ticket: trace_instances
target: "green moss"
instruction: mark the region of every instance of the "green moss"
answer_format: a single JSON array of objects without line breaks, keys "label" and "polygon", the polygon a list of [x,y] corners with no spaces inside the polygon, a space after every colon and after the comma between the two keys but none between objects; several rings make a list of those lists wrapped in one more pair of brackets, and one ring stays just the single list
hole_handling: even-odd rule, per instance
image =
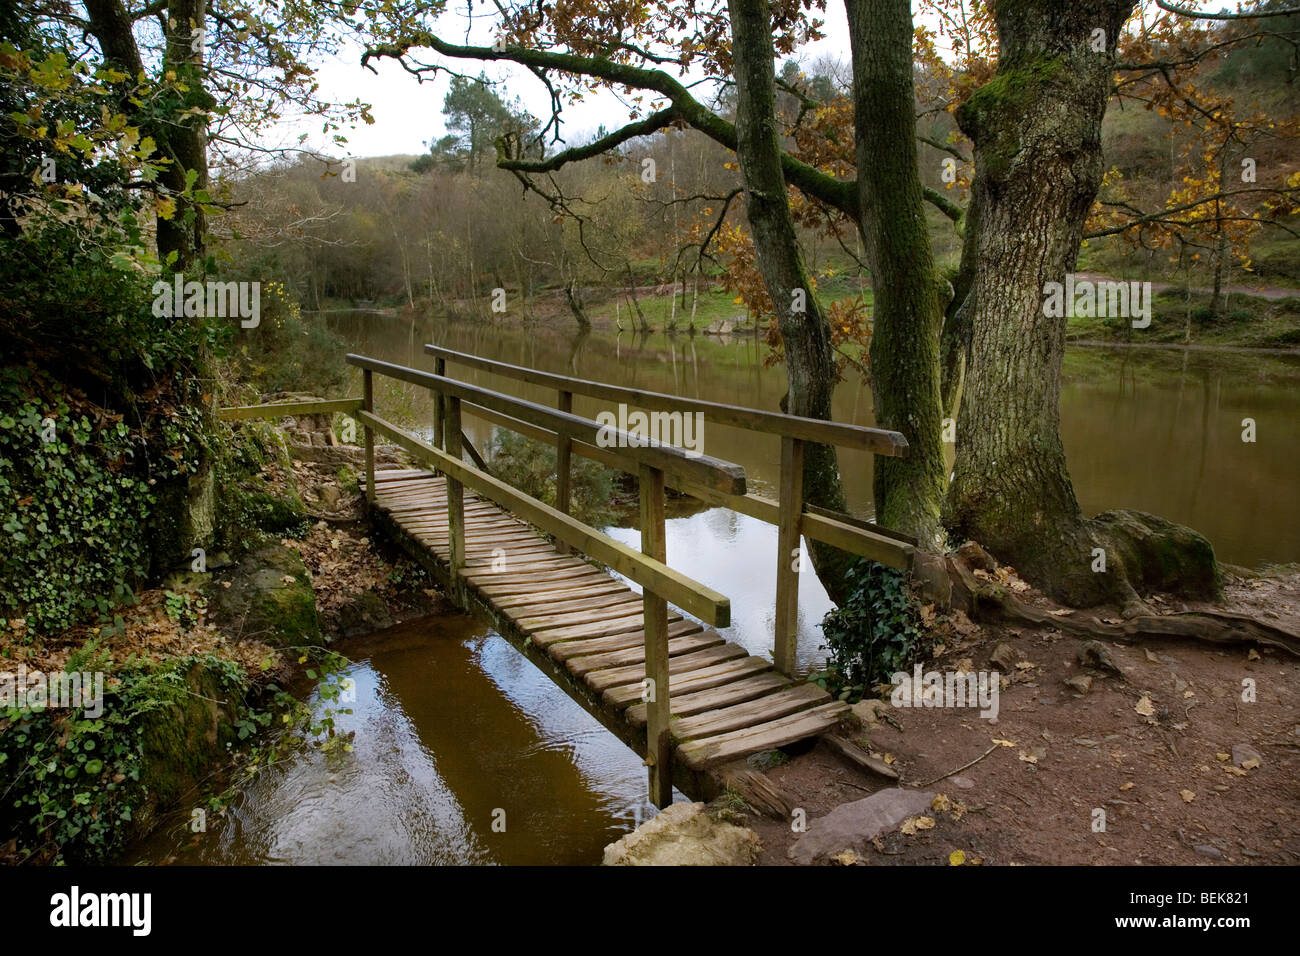
[{"label": "green moss", "polygon": [[1042,89],[1060,73],[1064,63],[1060,58],[1042,55],[1021,65],[1002,69],[990,80],[976,91],[958,108],[957,115],[961,128],[976,139],[979,144],[986,174],[996,180],[1003,177],[1021,148],[1018,132],[1018,122],[1038,98]]}]

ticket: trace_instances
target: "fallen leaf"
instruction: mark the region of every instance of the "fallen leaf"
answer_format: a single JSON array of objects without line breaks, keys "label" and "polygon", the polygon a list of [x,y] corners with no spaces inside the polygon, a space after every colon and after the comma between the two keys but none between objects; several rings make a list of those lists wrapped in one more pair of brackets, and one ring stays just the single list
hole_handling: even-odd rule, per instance
[{"label": "fallen leaf", "polygon": [[1132,789],[1136,785],[1131,781],[1129,781],[1119,787],[1119,791],[1127,791]]},{"label": "fallen leaf", "polygon": [[1180,792],[1181,799],[1186,803],[1191,803],[1195,800],[1196,796],[1195,792],[1190,790],[1185,789]]},{"label": "fallen leaf", "polygon": [[949,863],[953,866],[960,866],[965,863],[966,859],[964,851],[960,850],[954,850],[949,857]]},{"label": "fallen leaf", "polygon": [[947,796],[941,793],[936,795],[931,804],[931,809],[937,812],[947,812],[951,810],[951,802]]},{"label": "fallen leaf", "polygon": [[1243,777],[1247,775],[1245,770],[1232,765],[1226,765],[1221,768],[1226,772],[1234,776]]},{"label": "fallen leaf", "polygon": [[1159,663],[1158,657],[1149,649],[1144,649],[1145,656],[1149,662],[1155,663]]},{"label": "fallen leaf", "polygon": [[1154,717],[1155,713],[1155,709],[1151,698],[1147,695],[1143,695],[1134,707],[1135,711],[1140,715],[1147,717]]},{"label": "fallen leaf", "polygon": [[1008,748],[1013,748],[1018,746],[1016,742],[997,738],[992,738],[991,743]]},{"label": "fallen leaf", "polygon": [[847,849],[831,857],[841,865],[846,866],[856,865],[861,860],[853,849]]},{"label": "fallen leaf", "polygon": [[1050,610],[1048,613],[1053,616],[1062,617],[1072,613],[1072,609],[1066,608],[1057,608],[1059,609]]},{"label": "fallen leaf", "polygon": [[1260,760],[1254,757],[1246,759],[1241,765],[1242,770],[1249,770],[1254,769],[1260,766]]},{"label": "fallen leaf", "polygon": [[1229,753],[1217,752],[1215,756],[1220,761],[1225,761],[1231,758],[1230,757]]},{"label": "fallen leaf", "polygon": [[1033,764],[1037,764],[1038,760],[1037,756],[1023,752],[1019,752],[1019,760]]},{"label": "fallen leaf", "polygon": [[1253,648],[1248,651],[1248,660],[1256,660],[1260,659],[1260,655],[1258,651]]}]

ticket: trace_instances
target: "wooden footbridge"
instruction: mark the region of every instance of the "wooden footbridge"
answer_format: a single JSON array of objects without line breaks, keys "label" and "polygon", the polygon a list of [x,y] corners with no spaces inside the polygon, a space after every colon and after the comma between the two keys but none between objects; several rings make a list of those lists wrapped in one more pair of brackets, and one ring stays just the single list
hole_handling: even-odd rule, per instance
[{"label": "wooden footbridge", "polygon": [[[850,516],[802,506],[802,461],[805,442],[827,443],[890,455],[906,454],[906,441],[897,433],[678,397],[551,374],[428,345],[436,370],[431,373],[352,354],[346,360],[363,371],[363,398],[225,409],[225,419],[333,412],[352,413],[365,429],[366,491],[377,524],[431,571],[458,604],[488,613],[499,632],[606,727],[646,758],[653,803],[668,805],[674,784],[692,797],[710,799],[722,786],[718,768],[742,757],[816,736],[834,726],[848,710],[819,687],[793,679],[801,535],[900,568],[911,568],[914,541]],[[755,656],[713,629],[730,624],[729,598],[672,569],[665,549],[665,487],[778,525],[777,580],[773,660]],[[702,413],[707,425],[779,434],[782,448],[779,500],[751,494],[741,466],[619,431],[572,413],[575,394],[665,415]],[[641,538],[640,552],[569,516],[571,459],[574,453],[638,476]],[[466,414],[557,447],[556,505],[544,504],[491,475],[461,427]],[[375,411],[373,376],[386,376],[432,390],[435,407],[432,443],[384,419]],[[448,362],[557,391],[555,408],[480,387],[447,375]],[[383,435],[427,468],[375,471],[374,435]]]}]

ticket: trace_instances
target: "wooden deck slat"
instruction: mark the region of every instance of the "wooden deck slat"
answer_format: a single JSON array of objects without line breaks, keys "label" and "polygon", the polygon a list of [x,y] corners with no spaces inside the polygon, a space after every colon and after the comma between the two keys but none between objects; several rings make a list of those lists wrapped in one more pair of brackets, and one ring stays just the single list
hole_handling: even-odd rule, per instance
[{"label": "wooden deck slat", "polygon": [[[759,657],[751,656],[700,669],[691,673],[682,675],[670,683],[670,698],[689,693],[715,687],[772,669],[771,663]],[[641,690],[638,684],[628,684],[607,690],[602,698],[610,707],[622,708],[640,701]]]},{"label": "wooden deck slat", "polygon": [[[644,629],[633,631],[601,637],[566,641],[554,644],[547,648],[551,657],[560,662],[564,662],[573,657],[621,649],[636,646],[644,646]],[[668,635],[670,639],[704,631],[704,626],[694,621],[684,619],[670,623],[668,627]]]},{"label": "wooden deck slat", "polygon": [[712,737],[762,724],[815,706],[826,699],[826,692],[816,685],[804,683],[745,702],[680,719],[671,724],[670,731],[676,740],[685,741],[705,737]]},{"label": "wooden deck slat", "polygon": [[683,743],[677,747],[676,756],[692,769],[701,770],[715,764],[744,757],[754,753],[778,748],[824,732],[834,726],[850,710],[846,703],[836,701],[747,728]]},{"label": "wooden deck slat", "polygon": [[[747,655],[747,651],[738,645],[727,643],[716,647],[669,659],[669,675],[680,674]],[[639,684],[645,677],[645,665],[630,665],[589,672],[583,678],[588,686],[595,690],[601,691],[627,684]]]},{"label": "wooden deck slat", "polygon": [[[590,672],[639,664],[644,665],[646,655],[644,645],[638,644],[630,647],[605,653],[582,655],[569,658],[565,663],[571,673],[581,676]],[[670,657],[725,644],[725,639],[714,631],[702,631],[691,635],[669,640],[668,647]]]},{"label": "wooden deck slat", "polygon": [[[728,683],[718,687],[671,697],[671,713],[674,717],[688,716],[722,708],[773,693],[791,686],[792,682],[778,672],[769,671]],[[638,703],[631,706],[623,714],[632,726],[643,727],[647,723],[646,705]]]}]

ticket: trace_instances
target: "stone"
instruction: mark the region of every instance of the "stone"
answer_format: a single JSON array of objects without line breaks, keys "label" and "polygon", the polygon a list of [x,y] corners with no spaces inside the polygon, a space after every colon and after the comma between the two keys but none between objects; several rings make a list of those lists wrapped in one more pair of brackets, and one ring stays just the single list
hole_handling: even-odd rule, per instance
[{"label": "stone", "polygon": [[1085,675],[1080,675],[1065,680],[1064,684],[1082,696],[1089,693],[1092,684],[1092,680],[1091,676]]},{"label": "stone", "polygon": [[1001,674],[1009,676],[1015,673],[1015,666],[1019,656],[1015,650],[1007,643],[1001,643],[996,646],[989,659],[990,664],[995,667]]},{"label": "stone", "polygon": [[1080,649],[1077,656],[1078,662],[1085,667],[1089,667],[1124,678],[1126,674],[1115,661],[1108,648],[1098,640],[1089,640]]},{"label": "stone", "polygon": [[1213,859],[1223,859],[1223,853],[1217,848],[1211,845],[1205,844],[1194,846],[1194,851],[1198,854]]},{"label": "stone", "polygon": [[788,857],[797,864],[807,865],[823,862],[848,849],[863,855],[874,838],[897,829],[907,818],[920,815],[929,809],[935,792],[888,788],[863,799],[842,804],[824,816],[809,822],[807,831],[798,838],[788,850]]},{"label": "stone", "polygon": [[851,711],[861,721],[864,728],[869,729],[878,729],[880,722],[881,714],[889,710],[889,704],[885,701],[878,699],[868,698],[852,705]]},{"label": "stone", "polygon": [[1242,743],[1233,745],[1231,752],[1231,758],[1233,763],[1238,767],[1245,768],[1246,764],[1252,760],[1255,762],[1253,766],[1262,766],[1264,761],[1262,757],[1256,749],[1249,744]]},{"label": "stone", "polygon": [[310,574],[298,552],[277,542],[266,544],[244,556],[232,573],[221,577],[222,583],[229,581],[230,587],[212,587],[209,596],[215,622],[234,638],[259,640],[276,647],[323,644]]},{"label": "stone", "polygon": [[603,864],[609,866],[650,866],[673,865],[700,866],[748,866],[754,864],[761,846],[758,836],[750,829],[715,819],[706,812],[704,803],[676,803],[664,809],[652,819],[604,849]]},{"label": "stone", "polygon": [[949,779],[953,785],[962,790],[969,790],[975,788],[975,783],[970,778],[963,776],[954,776]]},{"label": "stone", "polygon": [[370,634],[393,626],[394,622],[382,597],[373,591],[367,590],[357,595],[351,600],[339,607],[338,612],[337,632],[339,636],[346,637]]}]

